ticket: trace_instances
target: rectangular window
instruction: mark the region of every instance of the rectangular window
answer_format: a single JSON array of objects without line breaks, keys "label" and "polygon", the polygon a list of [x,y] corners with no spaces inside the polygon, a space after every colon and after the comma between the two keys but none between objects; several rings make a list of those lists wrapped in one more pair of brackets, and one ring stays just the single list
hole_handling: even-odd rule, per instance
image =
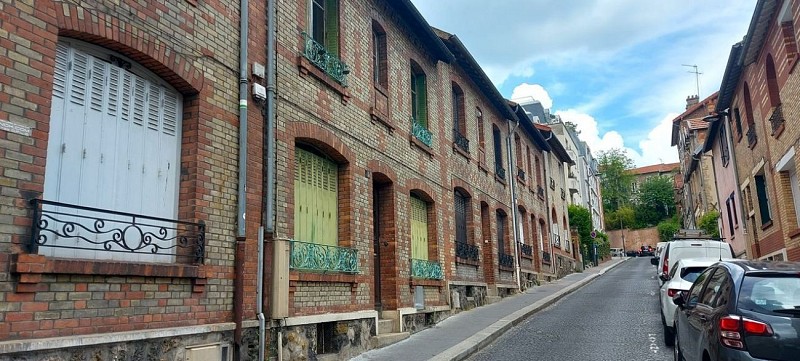
[{"label": "rectangular window", "polygon": [[311,0],[310,5],[310,12],[309,31],[313,39],[324,47],[327,52],[337,57],[339,56],[339,0]]},{"label": "rectangular window", "polygon": [[729,230],[730,235],[733,236],[734,231],[734,227],[732,203],[733,200],[731,195],[726,201],[726,206]]},{"label": "rectangular window", "polygon": [[755,179],[756,189],[758,200],[761,219],[761,224],[764,225],[772,220],[771,215],[770,204],[768,196],[768,190],[767,185],[766,178],[763,174],[759,174],[754,177]]},{"label": "rectangular window", "polygon": [[428,247],[428,207],[426,202],[415,196],[411,196],[411,210],[412,214],[411,221],[412,250],[412,259],[429,260]]},{"label": "rectangular window", "polygon": [[742,135],[742,121],[740,112],[739,108],[734,108],[734,118],[736,127],[737,137],[741,137]]},{"label": "rectangular window", "polygon": [[428,129],[427,96],[426,77],[424,73],[412,64],[411,77],[411,89],[412,115],[416,123],[427,129]]},{"label": "rectangular window", "polygon": [[381,29],[374,25],[373,26],[373,51],[372,55],[373,69],[373,78],[374,84],[383,88],[384,90],[388,88],[387,52],[386,35]]},{"label": "rectangular window", "polygon": [[498,254],[507,254],[505,247],[506,247],[505,241],[506,233],[506,215],[498,211],[496,215],[497,227],[497,234]]},{"label": "rectangular window", "polygon": [[467,219],[468,199],[460,191],[456,190],[454,193],[455,203],[455,212],[456,234],[456,242],[461,243],[467,243]]},{"label": "rectangular window", "polygon": [[295,157],[294,198],[295,203],[294,236],[296,240],[326,245],[337,246],[338,242],[338,168],[337,164],[316,154],[301,148],[296,148]]},{"label": "rectangular window", "polygon": [[723,167],[727,167],[729,163],[730,158],[730,154],[728,144],[728,140],[726,136],[726,125],[722,124],[719,129],[719,134],[718,138],[720,143],[720,153],[721,160]]}]

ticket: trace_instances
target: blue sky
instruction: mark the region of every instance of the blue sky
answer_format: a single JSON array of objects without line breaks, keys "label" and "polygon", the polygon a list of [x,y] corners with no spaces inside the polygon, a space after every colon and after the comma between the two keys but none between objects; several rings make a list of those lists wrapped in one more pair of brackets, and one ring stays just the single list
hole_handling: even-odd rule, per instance
[{"label": "blue sky", "polygon": [[515,99],[533,97],[564,119],[577,124],[581,139],[587,142],[594,153],[613,148],[624,148],[638,166],[677,161],[677,150],[670,146],[670,121],[685,110],[686,98],[698,92],[693,68],[682,65],[698,65],[701,100],[718,90],[731,46],[742,40],[747,31],[756,0],[666,0],[411,0],[431,25],[458,36],[505,97]]}]

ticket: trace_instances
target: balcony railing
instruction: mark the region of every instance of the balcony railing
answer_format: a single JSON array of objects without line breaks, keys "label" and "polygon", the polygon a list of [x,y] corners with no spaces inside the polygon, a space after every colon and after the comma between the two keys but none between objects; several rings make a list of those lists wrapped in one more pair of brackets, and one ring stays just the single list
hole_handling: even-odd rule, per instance
[{"label": "balcony railing", "polygon": [[757,137],[754,124],[750,124],[748,127],[747,134],[746,132],[748,142],[748,146],[751,148],[755,145],[757,141]]},{"label": "balcony railing", "polygon": [[562,187],[560,190],[561,195],[561,199],[564,200],[566,200],[566,194],[564,189]]},{"label": "balcony railing", "polygon": [[353,248],[339,247],[292,240],[290,243],[290,268],[298,270],[331,272],[354,273],[358,273],[358,251]]},{"label": "balcony railing", "polygon": [[327,51],[324,46],[313,39],[308,33],[302,32],[304,43],[303,56],[343,86],[347,86],[347,76],[350,72],[349,66],[343,62],[335,55]]},{"label": "balcony railing", "polygon": [[550,253],[545,251],[546,252],[542,252],[542,262],[545,263],[550,264],[551,262],[551,255]]},{"label": "balcony railing", "polygon": [[456,242],[456,256],[460,258],[468,260],[477,261],[479,252],[478,247],[474,245],[469,244],[465,242]]},{"label": "balcony railing", "polygon": [[514,266],[514,259],[512,255],[501,252],[498,255],[498,263],[500,267],[511,268],[515,267]]},{"label": "balcony railing", "polygon": [[505,169],[500,164],[496,164],[495,168],[495,172],[498,177],[502,179],[505,179],[506,173]]},{"label": "balcony railing", "polygon": [[533,253],[533,249],[532,246],[525,244],[521,244],[521,250],[522,254],[527,256],[532,257]]},{"label": "balcony railing", "polygon": [[413,136],[421,142],[429,147],[433,146],[432,145],[432,132],[429,130],[418,121],[412,117],[411,119],[412,127],[412,132]]},{"label": "balcony railing", "polygon": [[430,279],[434,279],[438,280],[443,279],[443,271],[442,266],[438,262],[418,259],[411,259],[411,276],[414,278]]},{"label": "balcony railing", "polygon": [[553,242],[554,246],[559,247],[561,246],[561,242],[560,235],[553,234]]},{"label": "balcony railing", "polygon": [[453,131],[454,142],[459,148],[468,153],[469,153],[469,139],[466,138],[459,130],[455,129]]},{"label": "balcony railing", "polygon": [[555,190],[555,183],[553,178],[550,178],[550,184],[549,184],[551,189]]},{"label": "balcony railing", "polygon": [[539,185],[538,187],[537,185],[537,196],[542,199],[546,198],[545,197],[545,192],[543,187]]},{"label": "balcony railing", "polygon": [[526,174],[524,171],[524,170],[518,168],[517,171],[517,175],[520,180],[524,182],[526,178]]},{"label": "balcony railing", "polygon": [[775,107],[769,119],[771,125],[772,135],[774,135],[779,131],[781,126],[786,122],[782,113],[782,104]]},{"label": "balcony railing", "polygon": [[46,247],[104,252],[110,252],[164,256],[173,256],[178,260],[184,259],[184,263],[203,264],[205,250],[205,226],[204,222],[195,223],[95,208],[38,199],[31,199],[31,204],[34,210],[32,226],[32,235],[29,247],[29,253],[38,253],[38,247]]}]

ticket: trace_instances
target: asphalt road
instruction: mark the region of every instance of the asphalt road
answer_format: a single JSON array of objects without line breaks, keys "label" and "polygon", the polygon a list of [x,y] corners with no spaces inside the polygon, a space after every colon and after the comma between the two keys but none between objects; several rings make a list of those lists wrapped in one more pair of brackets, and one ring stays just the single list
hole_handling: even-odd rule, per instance
[{"label": "asphalt road", "polygon": [[655,267],[651,265],[649,256],[628,260],[595,280],[510,330],[487,347],[471,356],[468,360],[546,360],[563,361],[580,360],[617,361],[624,360],[651,361],[672,359],[672,348],[666,347],[664,343],[657,296],[658,290]]}]

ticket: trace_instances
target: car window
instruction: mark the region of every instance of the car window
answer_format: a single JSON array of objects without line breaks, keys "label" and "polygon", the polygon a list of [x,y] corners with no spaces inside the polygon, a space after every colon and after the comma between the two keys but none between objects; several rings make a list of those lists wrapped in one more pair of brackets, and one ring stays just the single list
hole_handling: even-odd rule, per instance
[{"label": "car window", "polygon": [[729,274],[726,271],[723,280],[722,286],[717,293],[717,297],[713,302],[711,306],[715,308],[722,306],[727,305],[729,301],[732,287],[733,287],[733,283]]},{"label": "car window", "polygon": [[695,304],[699,301],[701,292],[703,288],[703,286],[713,269],[707,269],[698,276],[689,292],[686,304],[691,305]]},{"label": "car window", "polygon": [[702,272],[708,268],[706,267],[685,267],[681,269],[680,278],[686,281],[693,283]]},{"label": "car window", "polygon": [[712,276],[709,281],[700,299],[699,303],[703,304],[714,307],[714,301],[719,292],[723,285],[725,278],[727,272],[723,269],[717,268]]},{"label": "car window", "polygon": [[770,275],[748,276],[744,277],[738,299],[738,307],[755,312],[786,316],[786,314],[793,314],[796,310],[800,309],[800,275],[794,274],[792,275]]},{"label": "car window", "polygon": [[673,279],[678,269],[679,268],[677,264],[674,266],[673,266],[669,274],[669,279]]}]

